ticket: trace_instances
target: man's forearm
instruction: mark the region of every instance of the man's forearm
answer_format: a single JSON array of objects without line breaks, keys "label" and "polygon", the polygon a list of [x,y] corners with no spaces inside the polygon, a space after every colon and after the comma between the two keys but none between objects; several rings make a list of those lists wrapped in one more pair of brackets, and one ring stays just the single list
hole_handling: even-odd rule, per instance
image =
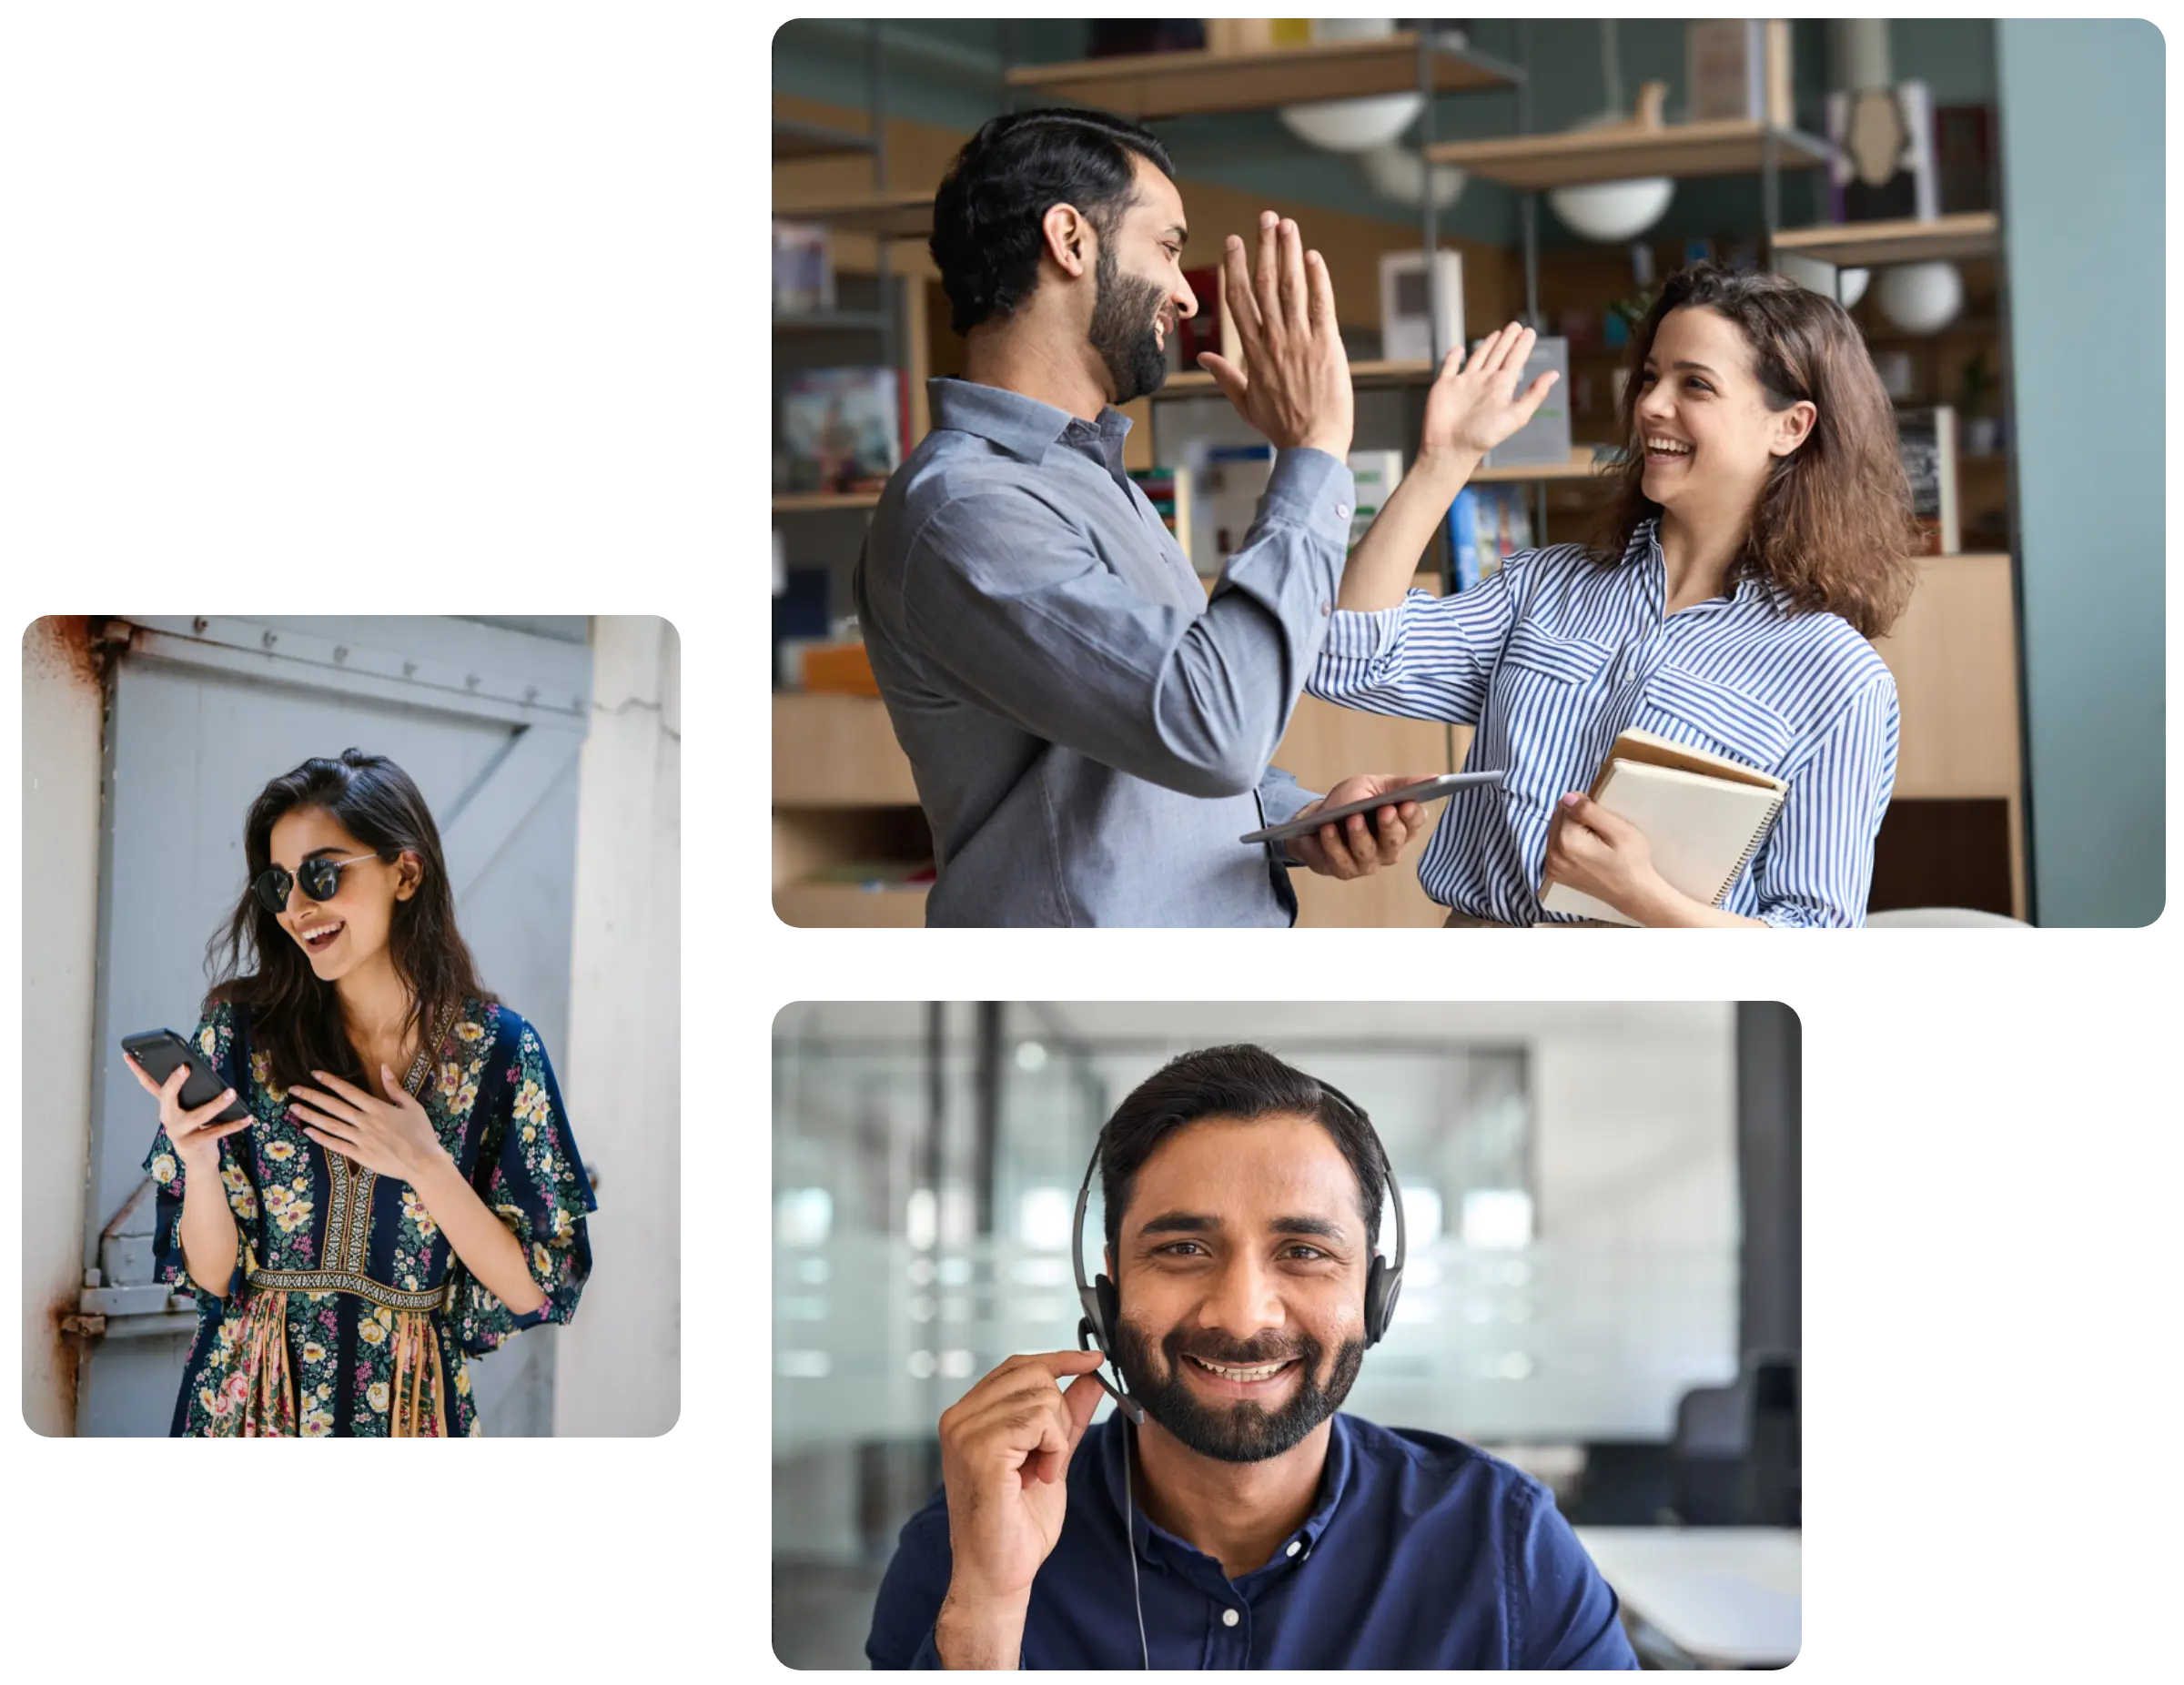
[{"label": "man's forearm", "polygon": [[528,1268],[522,1244],[506,1224],[484,1204],[444,1152],[408,1179],[464,1266],[517,1316],[530,1315],[543,1307],[547,1297]]},{"label": "man's forearm", "polygon": [[1014,1670],[1020,1666],[1023,1631],[1029,1599],[1005,1605],[960,1602],[952,1589],[944,1602],[935,1625],[935,1642],[943,1668],[952,1670]]},{"label": "man's forearm", "polygon": [[1340,586],[1339,606],[1345,610],[1379,610],[1400,604],[1436,528],[1479,464],[1478,456],[1467,453],[1456,456],[1418,459],[1398,485],[1348,560]]}]

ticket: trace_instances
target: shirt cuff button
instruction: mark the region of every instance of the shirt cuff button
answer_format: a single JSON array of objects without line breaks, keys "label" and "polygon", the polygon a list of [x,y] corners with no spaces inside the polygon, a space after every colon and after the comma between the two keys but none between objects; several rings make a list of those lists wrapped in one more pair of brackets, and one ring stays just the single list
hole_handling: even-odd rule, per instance
[{"label": "shirt cuff button", "polygon": [[1334,511],[1340,519],[1347,520],[1350,518],[1352,513],[1350,506],[1344,504],[1338,504]]}]

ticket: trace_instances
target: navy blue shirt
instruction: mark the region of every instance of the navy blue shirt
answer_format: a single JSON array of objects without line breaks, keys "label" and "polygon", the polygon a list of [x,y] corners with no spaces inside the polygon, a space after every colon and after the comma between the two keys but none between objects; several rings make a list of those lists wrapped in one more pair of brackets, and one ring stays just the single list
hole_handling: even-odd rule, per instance
[{"label": "navy blue shirt", "polygon": [[[1218,1562],[1130,1508],[1147,1646],[1153,1668],[1634,1669],[1637,1663],[1618,1619],[1618,1602],[1537,1479],[1471,1447],[1430,1432],[1391,1429],[1337,1413],[1316,1508],[1265,1565],[1230,1581]],[[1035,1579],[1022,1642],[1026,1668],[1139,1668],[1142,1658],[1125,1533],[1123,1420],[1113,1414],[1087,1431],[1069,1466],[1067,1517],[1057,1544]],[[933,1633],[952,1571],[944,1489],[906,1523],[877,1597],[865,1651],[875,1668],[939,1667]]]}]

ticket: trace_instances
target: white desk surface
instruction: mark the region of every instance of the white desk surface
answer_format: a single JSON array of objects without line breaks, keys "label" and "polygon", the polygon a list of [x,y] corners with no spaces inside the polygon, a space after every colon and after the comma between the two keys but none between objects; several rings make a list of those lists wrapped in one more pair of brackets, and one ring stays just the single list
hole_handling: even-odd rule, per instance
[{"label": "white desk surface", "polygon": [[1794,1529],[1757,1528],[1579,1528],[1573,1531],[1602,1573],[1631,1611],[1702,1663],[1733,1666],[1782,1666],[1795,1659],[1801,1644],[1801,1533]]}]

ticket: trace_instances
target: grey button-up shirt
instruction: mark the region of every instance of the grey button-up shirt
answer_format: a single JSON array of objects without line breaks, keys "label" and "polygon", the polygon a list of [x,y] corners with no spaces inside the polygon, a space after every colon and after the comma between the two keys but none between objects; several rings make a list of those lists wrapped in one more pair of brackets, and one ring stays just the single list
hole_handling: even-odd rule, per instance
[{"label": "grey button-up shirt", "polygon": [[928,924],[1285,926],[1297,906],[1278,850],[1239,843],[1241,833],[1288,818],[1316,797],[1269,763],[1324,640],[1346,553],[1355,483],[1346,463],[1316,449],[1283,450],[1248,538],[1208,599],[1178,545],[1122,466],[1128,419],[1110,407],[1095,425],[1006,389],[942,378],[929,382],[934,428],[885,489],[855,571],[855,599],[873,666],[935,836],[938,876],[928,902]]}]

